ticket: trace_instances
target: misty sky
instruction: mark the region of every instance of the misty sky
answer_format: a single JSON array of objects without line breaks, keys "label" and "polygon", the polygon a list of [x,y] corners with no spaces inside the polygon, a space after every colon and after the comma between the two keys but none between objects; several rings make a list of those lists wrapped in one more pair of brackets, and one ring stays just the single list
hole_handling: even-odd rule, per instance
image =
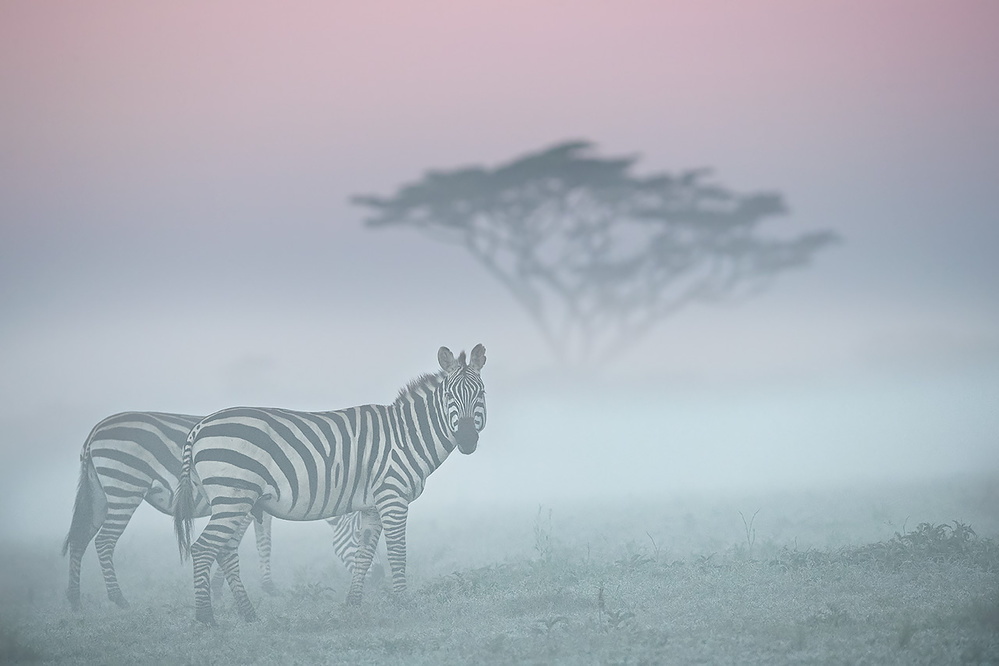
[{"label": "misty sky", "polygon": [[[598,2],[246,3],[3,2],[0,11],[0,386],[5,514],[44,478],[62,489],[56,510],[68,522],[80,446],[94,423],[113,412],[137,408],[201,413],[245,403],[314,410],[390,400],[408,379],[435,368],[436,347],[486,345],[490,416],[481,455],[446,466],[437,493],[502,495],[515,475],[538,498],[608,489],[639,494],[668,487],[724,488],[751,478],[808,485],[829,476],[868,479],[999,468],[999,200],[995,195],[999,160],[999,7],[995,2],[836,2]],[[693,307],[670,320],[603,374],[604,389],[585,392],[550,379],[551,356],[513,299],[461,250],[402,230],[365,230],[351,194],[387,194],[431,168],[494,165],[565,139],[595,140],[604,156],[640,154],[639,173],[712,166],[720,183],[738,191],[779,190],[792,213],[767,225],[778,235],[832,228],[844,238],[806,270],[785,274],[766,295],[733,308]],[[554,465],[563,465],[578,486],[552,482]]]}]

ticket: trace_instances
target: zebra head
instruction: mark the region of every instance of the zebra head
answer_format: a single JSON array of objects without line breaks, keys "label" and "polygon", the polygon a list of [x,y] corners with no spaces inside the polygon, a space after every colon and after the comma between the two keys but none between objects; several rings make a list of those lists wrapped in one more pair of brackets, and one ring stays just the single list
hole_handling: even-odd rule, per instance
[{"label": "zebra head", "polygon": [[460,452],[464,454],[471,454],[476,449],[479,432],[485,427],[486,419],[485,391],[480,372],[485,363],[485,350],[483,344],[477,344],[472,350],[468,362],[463,350],[457,359],[447,347],[440,347],[438,354],[438,360],[445,375],[442,386],[448,426]]}]

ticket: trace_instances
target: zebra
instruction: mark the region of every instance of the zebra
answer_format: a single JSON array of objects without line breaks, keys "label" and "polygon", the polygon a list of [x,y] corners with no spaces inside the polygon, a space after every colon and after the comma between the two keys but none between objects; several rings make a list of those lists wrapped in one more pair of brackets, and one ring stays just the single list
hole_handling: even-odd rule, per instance
[{"label": "zebra", "polygon": [[[62,555],[70,554],[69,584],[66,595],[73,610],[81,610],[80,575],[82,557],[90,543],[94,539],[109,599],[122,609],[130,607],[117,581],[113,558],[116,544],[137,507],[145,501],[163,513],[171,515],[182,466],[181,455],[189,431],[205,417],[170,413],[133,411],[112,415],[99,422],[90,432],[80,455],[81,470],[70,530],[63,544]],[[360,532],[359,515],[348,515],[329,520],[334,532],[334,550],[350,571]],[[263,590],[271,594],[277,593],[271,577],[271,516],[267,514],[254,524]],[[194,512],[197,517],[210,515],[210,508],[204,495],[199,493],[194,499]]]},{"label": "zebra", "polygon": [[[246,622],[257,616],[239,578],[238,543],[251,517],[265,512],[286,520],[318,520],[360,510],[362,533],[354,560],[347,604],[360,604],[364,580],[379,538],[384,529],[393,590],[398,596],[406,590],[406,524],[409,504],[422,494],[427,477],[457,448],[462,454],[471,454],[486,423],[485,391],[480,372],[486,361],[484,345],[473,347],[468,362],[463,351],[457,359],[446,346],[438,350],[439,372],[422,375],[405,386],[391,405],[365,405],[337,411],[303,412],[272,408],[231,407],[209,416],[192,428],[183,452],[183,466],[175,516],[175,527],[182,559],[193,559],[196,620],[214,626],[208,576],[212,561],[218,560],[236,599],[237,609]],[[200,485],[210,501],[212,516],[197,540],[191,544],[191,519],[194,514],[195,483]]]}]

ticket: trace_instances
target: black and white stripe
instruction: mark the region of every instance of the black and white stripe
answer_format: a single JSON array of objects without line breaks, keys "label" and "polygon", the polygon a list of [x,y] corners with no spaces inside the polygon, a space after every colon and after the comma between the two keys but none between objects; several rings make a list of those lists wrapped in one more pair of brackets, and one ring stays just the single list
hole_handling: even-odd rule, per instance
[{"label": "black and white stripe", "polygon": [[[252,515],[267,513],[286,520],[318,520],[360,511],[361,539],[354,560],[348,603],[360,603],[364,579],[381,533],[384,529],[394,591],[405,591],[405,531],[409,504],[422,493],[426,479],[457,448],[466,455],[474,451],[486,420],[485,394],[480,372],[485,362],[485,349],[480,343],[472,351],[468,362],[463,351],[457,359],[445,346],[437,353],[442,372],[423,376],[407,385],[391,405],[366,405],[338,411],[312,412],[239,407],[223,410],[204,419],[193,428],[183,454],[182,484],[178,492],[175,521],[181,553],[193,557],[196,619],[214,624],[207,573],[216,558],[224,570],[244,619],[253,619],[256,615],[239,579],[237,545]],[[195,484],[201,486],[211,505],[211,519],[197,540],[190,544]]]},{"label": "black and white stripe", "polygon": [[[67,596],[74,611],[80,608],[80,574],[82,557],[90,543],[94,539],[109,599],[124,609],[128,605],[117,580],[113,559],[115,546],[137,507],[145,501],[164,514],[172,515],[182,467],[181,456],[190,430],[204,417],[154,412],[126,412],[107,417],[93,428],[81,452],[81,473],[70,531],[64,543],[63,554],[70,553],[69,583]],[[271,542],[271,515],[262,515],[255,528],[262,584],[266,592],[274,592],[270,564]],[[329,522],[334,531],[334,548],[348,566],[357,544],[356,527],[358,516],[345,516]],[[194,517],[210,515],[209,503],[203,493],[196,492],[194,498]]]}]

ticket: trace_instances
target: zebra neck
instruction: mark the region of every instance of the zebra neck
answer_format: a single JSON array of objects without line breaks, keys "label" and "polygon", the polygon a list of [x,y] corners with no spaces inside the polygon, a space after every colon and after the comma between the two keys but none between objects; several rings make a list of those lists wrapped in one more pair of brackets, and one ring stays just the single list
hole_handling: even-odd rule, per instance
[{"label": "zebra neck", "polygon": [[417,472],[420,477],[425,478],[442,464],[456,445],[447,423],[446,406],[441,385],[437,385],[433,390],[412,391],[405,398],[396,402],[394,406],[402,438],[399,444],[411,470]]}]

